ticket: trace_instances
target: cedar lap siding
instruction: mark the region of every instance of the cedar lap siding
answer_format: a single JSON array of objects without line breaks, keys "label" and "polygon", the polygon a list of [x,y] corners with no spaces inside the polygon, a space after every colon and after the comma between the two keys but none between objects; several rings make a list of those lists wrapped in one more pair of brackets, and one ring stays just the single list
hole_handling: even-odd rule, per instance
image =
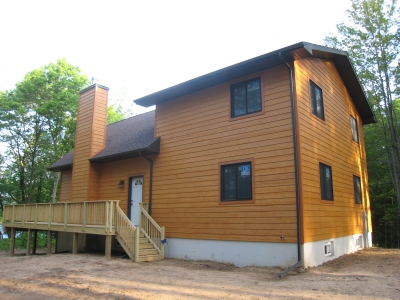
[{"label": "cedar lap siding", "polygon": [[[296,90],[298,110],[300,151],[300,157],[302,188],[304,242],[308,242],[351,235],[357,233],[363,233],[362,212],[366,211],[370,217],[366,156],[361,117],[333,62],[329,60],[312,58],[305,58],[295,61]],[[332,167],[333,189],[333,201],[321,200],[319,172],[319,161]],[[321,120],[311,112],[310,101],[310,79],[322,89],[325,120]],[[362,204],[355,204],[354,197],[353,174],[361,178]],[[354,116],[358,123],[358,131],[359,143],[353,142],[350,125],[350,116]],[[367,227],[371,228],[371,219],[369,218]]]},{"label": "cedar lap siding", "polygon": [[[372,231],[370,216],[367,170],[362,125],[376,122],[361,87],[345,52],[302,42],[208,74],[136,100],[137,104],[145,106],[156,105],[156,111],[133,117],[107,126],[105,143],[89,141],[90,130],[96,127],[92,117],[79,108],[75,153],[69,153],[49,168],[55,171],[62,171],[60,201],[101,200],[112,199],[121,200],[120,206],[128,214],[129,178],[138,175],[144,175],[143,202],[149,202],[149,162],[140,156],[140,150],[154,161],[151,215],[160,226],[165,226],[166,238],[181,238],[232,241],[287,243],[297,243],[298,238],[296,194],[298,194],[301,244],[363,233],[362,211],[368,214],[368,232]],[[221,201],[221,166],[241,162],[251,162],[252,198],[244,201]],[[255,78],[260,78],[262,103],[260,111],[239,117],[231,117],[231,86]],[[333,182],[333,201],[321,200],[319,162],[331,166]],[[314,115],[311,109],[310,80],[323,91],[324,121]],[[354,196],[353,175],[361,178],[362,204],[355,204]],[[352,141],[350,122],[351,115],[357,120],[359,143]],[[92,109],[103,118],[104,101],[97,113],[94,100]],[[117,189],[118,180],[125,180],[125,188]],[[298,172],[298,188],[296,193],[296,168]],[[292,96],[295,109],[292,116]],[[102,86],[95,85],[97,89],[106,90]],[[79,126],[87,121],[86,127]],[[295,162],[297,150],[297,169]]]}]

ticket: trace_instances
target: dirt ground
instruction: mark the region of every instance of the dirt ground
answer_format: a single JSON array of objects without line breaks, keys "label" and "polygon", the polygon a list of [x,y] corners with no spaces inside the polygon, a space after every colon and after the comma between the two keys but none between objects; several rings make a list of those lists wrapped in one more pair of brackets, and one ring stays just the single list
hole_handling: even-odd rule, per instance
[{"label": "dirt ground", "polygon": [[25,256],[21,254],[11,257],[6,252],[0,252],[0,300],[35,299],[400,299],[400,250],[372,248],[341,257],[318,267],[306,269],[297,269],[279,280],[278,275],[283,271],[279,268],[262,268],[252,267],[240,268],[230,265],[207,261],[189,261],[170,259],[148,263],[134,263],[124,257],[114,257],[107,261],[103,256],[91,254],[62,254]]}]

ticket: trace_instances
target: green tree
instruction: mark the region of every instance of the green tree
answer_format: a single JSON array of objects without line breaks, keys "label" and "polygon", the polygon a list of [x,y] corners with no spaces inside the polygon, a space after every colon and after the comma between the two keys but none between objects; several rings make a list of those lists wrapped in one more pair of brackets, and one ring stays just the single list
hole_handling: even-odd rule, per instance
[{"label": "green tree", "polygon": [[110,124],[115,122],[120,121],[133,115],[133,113],[131,109],[124,108],[124,100],[126,96],[126,92],[122,89],[121,91],[116,93],[115,97],[109,99],[108,111],[107,118],[107,124]]},{"label": "green tree", "polygon": [[23,81],[18,83],[14,90],[0,94],[0,140],[7,144],[6,159],[6,171],[4,175],[7,185],[7,189],[5,193],[10,200],[19,203],[25,203],[55,200],[59,179],[59,173],[51,174],[45,170],[54,161],[72,149],[74,138],[79,91],[89,82],[86,76],[81,73],[79,68],[71,65],[63,58],[56,62],[27,73]]},{"label": "green tree", "polygon": [[399,92],[398,86],[400,78],[400,68],[398,63],[400,47],[400,41],[399,10],[397,6],[397,0],[352,0],[352,8],[348,11],[350,25],[342,24],[337,25],[337,35],[327,37],[325,41],[327,45],[347,51],[355,67],[366,92],[369,101],[375,113],[378,123],[382,143],[381,145],[395,193],[397,205],[400,212],[400,157],[399,116],[394,104]]},{"label": "green tree", "polygon": [[372,208],[372,221],[374,225],[374,244],[383,247],[400,247],[400,214],[397,209],[396,196],[389,170],[386,157],[386,151],[384,148],[384,139],[381,133],[379,126],[367,126],[364,130],[367,156],[369,179],[369,189]]}]

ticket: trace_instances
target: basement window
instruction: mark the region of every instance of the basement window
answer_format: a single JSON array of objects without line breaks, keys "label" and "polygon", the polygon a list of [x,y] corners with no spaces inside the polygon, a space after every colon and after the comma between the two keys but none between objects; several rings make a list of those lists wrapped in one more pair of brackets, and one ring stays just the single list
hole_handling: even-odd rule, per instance
[{"label": "basement window", "polygon": [[225,165],[221,165],[221,201],[231,201],[252,200],[252,167],[251,162],[242,162],[240,163],[231,164]]},{"label": "basement window", "polygon": [[323,100],[322,89],[315,84],[314,82],[310,81],[310,93],[311,107],[312,113],[321,119],[324,120],[324,111]]},{"label": "basement window", "polygon": [[237,117],[258,112],[262,111],[261,94],[261,78],[255,78],[250,80],[249,80],[235,84],[231,86],[231,117]]}]

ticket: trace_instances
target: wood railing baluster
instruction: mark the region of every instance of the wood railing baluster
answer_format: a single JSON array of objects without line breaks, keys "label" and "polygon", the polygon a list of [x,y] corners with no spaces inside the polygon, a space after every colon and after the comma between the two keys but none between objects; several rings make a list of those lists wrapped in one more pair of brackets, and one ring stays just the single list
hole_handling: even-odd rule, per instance
[{"label": "wood railing baluster", "polygon": [[49,203],[49,210],[48,223],[48,227],[49,229],[51,224],[52,218],[52,207],[51,205],[53,204]]},{"label": "wood railing baluster", "polygon": [[35,206],[35,223],[34,227],[36,228],[37,224],[38,208],[38,205],[36,204],[35,203],[36,208]]}]

